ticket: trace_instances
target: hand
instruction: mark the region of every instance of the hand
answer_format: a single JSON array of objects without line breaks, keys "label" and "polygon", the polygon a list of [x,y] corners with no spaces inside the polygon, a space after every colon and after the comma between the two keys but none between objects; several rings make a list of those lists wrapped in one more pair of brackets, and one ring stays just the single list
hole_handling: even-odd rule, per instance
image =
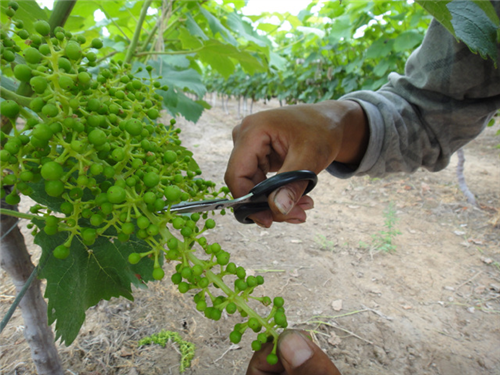
[{"label": "hand", "polygon": [[[316,104],[297,105],[264,111],[246,117],[233,131],[234,148],[230,157],[225,176],[225,181],[235,198],[245,195],[258,183],[264,180],[269,172],[283,172],[304,169],[319,173],[330,165],[335,160],[348,164],[358,164],[364,154],[368,140],[368,128],[364,112],[359,104],[353,101],[326,101]],[[313,208],[314,203],[310,197],[302,195],[308,184],[303,181],[288,185],[269,195],[269,205],[271,210],[252,215],[250,218],[262,227],[270,227],[273,221],[285,221],[291,223],[303,223],[306,219],[306,210]]]},{"label": "hand", "polygon": [[272,343],[265,344],[262,349],[254,354],[249,364],[246,375],[271,375],[275,374],[286,375],[341,375],[337,368],[325,353],[316,345],[311,340],[304,332],[295,330],[286,330],[279,336],[277,353],[280,361],[275,365],[269,365],[266,360],[267,355],[272,351]]}]

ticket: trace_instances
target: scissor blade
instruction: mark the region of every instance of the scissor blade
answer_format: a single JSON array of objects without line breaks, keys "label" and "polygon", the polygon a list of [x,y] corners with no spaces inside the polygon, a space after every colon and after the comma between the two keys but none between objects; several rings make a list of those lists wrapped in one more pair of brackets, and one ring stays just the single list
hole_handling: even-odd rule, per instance
[{"label": "scissor blade", "polygon": [[[219,199],[209,200],[190,202],[185,202],[178,204],[170,206],[170,212],[185,213],[205,212],[208,211],[219,210],[235,206],[246,202],[253,194],[248,194],[248,195],[241,197],[237,199]],[[164,208],[168,210],[168,206]]]}]

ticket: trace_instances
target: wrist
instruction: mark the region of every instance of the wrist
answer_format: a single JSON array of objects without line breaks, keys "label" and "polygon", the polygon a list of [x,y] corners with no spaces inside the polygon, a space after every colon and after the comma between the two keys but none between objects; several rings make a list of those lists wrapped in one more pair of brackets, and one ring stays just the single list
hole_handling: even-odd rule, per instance
[{"label": "wrist", "polygon": [[341,100],[334,103],[341,109],[336,112],[341,118],[335,119],[338,123],[342,130],[342,138],[339,151],[334,160],[338,162],[354,166],[359,165],[366,151],[368,144],[370,134],[366,114],[362,108],[357,102],[349,100]]}]

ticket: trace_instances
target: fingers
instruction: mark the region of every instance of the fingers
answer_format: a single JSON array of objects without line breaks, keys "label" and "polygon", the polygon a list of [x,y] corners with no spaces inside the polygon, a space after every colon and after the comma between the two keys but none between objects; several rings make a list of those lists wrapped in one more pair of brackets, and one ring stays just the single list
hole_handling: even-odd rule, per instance
[{"label": "fingers", "polygon": [[266,359],[267,355],[271,353],[273,347],[273,343],[267,343],[262,346],[262,349],[254,353],[251,359],[247,370],[246,375],[271,375],[282,374],[284,370],[283,365],[279,362],[273,366],[269,364]]},{"label": "fingers", "polygon": [[262,349],[254,354],[248,366],[247,375],[275,375],[279,374],[296,375],[341,375],[335,365],[323,351],[316,345],[312,341],[304,332],[296,330],[285,330],[280,336],[278,342],[278,348],[277,352],[279,360],[276,365],[269,365],[266,360],[267,355],[272,351],[272,343],[265,344]]},{"label": "fingers", "polygon": [[295,330],[286,330],[280,336],[278,344],[278,356],[288,375],[341,375],[337,368],[325,353],[306,336],[303,332]]}]

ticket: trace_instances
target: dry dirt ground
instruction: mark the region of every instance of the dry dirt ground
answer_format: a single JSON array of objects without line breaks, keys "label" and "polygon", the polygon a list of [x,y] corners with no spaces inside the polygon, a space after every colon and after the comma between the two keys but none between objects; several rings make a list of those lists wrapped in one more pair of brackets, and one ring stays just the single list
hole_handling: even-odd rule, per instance
[{"label": "dry dirt ground", "polygon": [[[482,209],[467,204],[457,185],[455,173],[456,157],[443,172],[432,173],[422,170],[412,175],[398,175],[379,180],[364,178],[338,180],[325,173],[320,174],[318,186],[311,194],[316,206],[303,225],[275,224],[269,229],[239,224],[230,214],[219,218],[217,228],[211,232],[209,240],[219,242],[236,263],[267,278],[261,293],[285,296],[289,326],[309,330],[318,344],[332,359],[343,374],[421,374],[464,375],[500,374],[500,224],[496,222],[500,208],[500,163],[496,125],[466,147],[466,178]],[[226,317],[217,322],[209,321],[196,311],[191,298],[178,293],[167,280],[150,286],[148,290],[137,290],[134,303],[124,299],[104,301],[88,311],[87,319],[76,341],[70,347],[58,346],[66,374],[94,375],[115,374],[178,374],[180,357],[174,344],[137,347],[139,338],[164,330],[176,331],[186,340],[196,344],[195,358],[185,374],[221,375],[244,374],[252,352],[249,346],[254,334],[247,333],[239,345],[231,345],[228,336],[238,317]],[[229,102],[228,114],[218,105],[205,113],[197,125],[179,120],[185,145],[193,150],[206,178],[222,185],[225,165],[232,148],[231,129],[240,121],[235,102]],[[0,337],[0,374],[35,374],[23,333],[21,313],[17,312]],[[387,230],[386,222],[392,215],[397,218],[396,229],[402,233],[392,236],[395,252],[384,252],[373,240]],[[0,271],[0,312],[2,317],[13,299],[13,289],[5,273]],[[253,112],[278,105],[256,103]],[[39,250],[30,244],[34,262],[38,260]],[[28,243],[33,243],[24,224],[23,229]],[[168,276],[172,267],[166,266]]]}]

